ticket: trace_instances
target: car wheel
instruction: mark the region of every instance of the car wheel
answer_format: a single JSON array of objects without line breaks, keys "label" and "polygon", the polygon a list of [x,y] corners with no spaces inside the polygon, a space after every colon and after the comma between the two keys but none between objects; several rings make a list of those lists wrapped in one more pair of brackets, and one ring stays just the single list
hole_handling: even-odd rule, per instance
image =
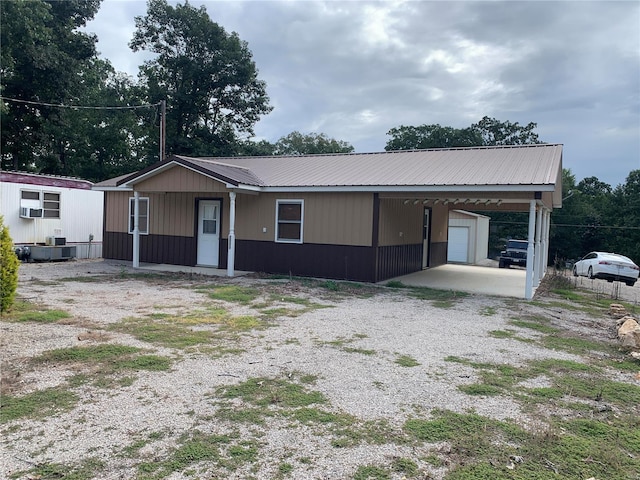
[{"label": "car wheel", "polygon": [[592,267],[589,267],[588,272],[588,278],[592,279],[594,278],[593,273]]},{"label": "car wheel", "polygon": [[627,286],[633,287],[635,283],[635,281],[629,281],[625,282]]},{"label": "car wheel", "polygon": [[573,272],[572,272],[574,277],[577,277],[578,276],[577,269],[577,268],[574,264],[573,268]]},{"label": "car wheel", "polygon": [[503,260],[499,260],[499,268],[504,268],[505,266],[504,262]]}]

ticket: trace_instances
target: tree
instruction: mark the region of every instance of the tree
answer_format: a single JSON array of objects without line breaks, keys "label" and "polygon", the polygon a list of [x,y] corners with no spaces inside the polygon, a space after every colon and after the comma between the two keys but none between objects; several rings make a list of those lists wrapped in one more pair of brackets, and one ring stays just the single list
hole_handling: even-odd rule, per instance
[{"label": "tree", "polygon": [[513,123],[509,121],[500,121],[496,119],[485,116],[478,123],[474,124],[470,127],[475,133],[481,137],[482,141],[481,145],[487,146],[502,145],[511,145],[534,144],[541,143],[538,138],[538,134],[533,131],[537,128],[537,123],[531,122],[524,126],[520,126],[518,122]]},{"label": "tree", "polygon": [[640,264],[640,168],[630,172],[626,179],[625,183],[615,188],[612,195],[612,219],[619,228],[617,230],[615,251],[631,258],[636,264]]},{"label": "tree", "polygon": [[0,313],[5,313],[10,309],[14,302],[15,294],[17,286],[18,278],[19,261],[13,250],[13,242],[9,232],[9,228],[4,223],[4,219],[0,215]]},{"label": "tree", "polygon": [[471,128],[457,129],[437,124],[431,125],[409,126],[401,126],[396,128],[392,128],[387,134],[393,138],[387,142],[385,149],[386,151],[416,149],[447,148],[460,147],[469,147],[482,145],[482,138]]},{"label": "tree", "polygon": [[306,134],[302,134],[298,131],[294,131],[287,135],[282,137],[276,142],[274,150],[274,155],[294,155],[317,154],[344,153],[350,153],[354,151],[354,147],[350,144],[344,141],[334,139],[329,137],[323,133],[318,134],[314,133]]},{"label": "tree", "polygon": [[49,134],[46,128],[59,121],[59,110],[42,105],[42,103],[73,104],[79,100],[83,79],[78,74],[84,62],[96,56],[95,36],[78,31],[78,27],[85,25],[97,12],[101,0],[68,0],[63,2],[51,0],[1,2],[0,29],[2,52],[0,72],[1,78],[0,89],[4,97],[38,103],[4,102],[1,109],[2,120],[1,144],[2,156],[2,168],[38,170],[41,157],[48,154]]},{"label": "tree", "polygon": [[524,144],[539,143],[538,135],[533,131],[538,125],[532,122],[524,126],[507,121],[503,122],[496,119],[485,116],[478,122],[466,128],[458,129],[437,124],[415,126],[401,126],[390,130],[387,134],[393,138],[386,143],[385,150],[396,150],[463,147]]},{"label": "tree", "polygon": [[166,99],[167,107],[166,154],[175,153],[189,155],[226,155],[233,154],[242,137],[253,135],[253,127],[261,116],[271,111],[264,81],[258,79],[258,72],[247,43],[241,40],[235,32],[230,34],[211,20],[204,7],[196,9],[188,3],[169,6],[166,0],[149,0],[146,16],[135,18],[136,28],[130,47],[135,51],[147,50],[158,55],[155,59],[145,62],[140,69],[140,78],[148,90],[148,102],[155,103]]}]

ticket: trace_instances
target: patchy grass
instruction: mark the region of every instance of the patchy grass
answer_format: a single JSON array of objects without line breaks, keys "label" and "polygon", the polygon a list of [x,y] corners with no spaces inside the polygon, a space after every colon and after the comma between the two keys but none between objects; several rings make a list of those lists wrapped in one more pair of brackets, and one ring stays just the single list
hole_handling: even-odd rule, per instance
[{"label": "patchy grass", "polygon": [[441,290],[424,287],[409,287],[409,296],[423,300],[431,301],[431,305],[438,308],[448,309],[454,306],[458,302],[469,295],[468,293],[449,290]]},{"label": "patchy grass", "polygon": [[2,320],[9,322],[20,322],[47,323],[55,323],[61,320],[72,317],[69,313],[61,310],[51,309],[23,300],[17,300],[14,304],[10,312],[2,315]]},{"label": "patchy grass", "polygon": [[486,306],[482,308],[479,313],[483,316],[491,316],[496,315],[497,311],[498,310],[494,307],[490,306]]},{"label": "patchy grass", "polygon": [[82,480],[93,478],[98,478],[105,467],[105,463],[101,460],[95,457],[91,457],[82,460],[80,464],[68,465],[57,463],[44,463],[36,465],[34,468],[27,471],[15,472],[10,478],[49,479]]},{"label": "patchy grass", "polygon": [[32,359],[31,363],[40,369],[42,365],[53,364],[67,364],[72,369],[80,373],[69,378],[68,382],[71,387],[78,387],[87,383],[103,388],[111,388],[116,384],[122,386],[133,384],[134,378],[122,375],[132,371],[166,371],[170,369],[172,361],[168,358],[156,355],[142,354],[142,350],[138,348],[115,344],[101,344],[97,345],[63,348],[47,351]]},{"label": "patchy grass", "polygon": [[202,287],[197,290],[201,291],[205,291],[211,299],[223,301],[231,303],[237,303],[243,305],[249,305],[260,296],[261,292],[258,288],[233,285],[226,285],[222,286],[206,287]]},{"label": "patchy grass", "polygon": [[408,355],[400,355],[396,358],[395,363],[403,367],[412,367],[419,366],[420,364],[416,359]]},{"label": "patchy grass", "polygon": [[319,404],[326,403],[327,399],[318,391],[308,391],[301,385],[283,379],[253,378],[237,385],[222,387],[218,391],[218,395],[227,399],[237,398],[242,400],[248,404],[259,406],[276,405],[282,407],[305,407],[314,404]]},{"label": "patchy grass", "polygon": [[37,391],[20,396],[7,395],[3,393],[2,398],[2,408],[0,408],[0,423],[4,423],[18,419],[39,419],[72,409],[78,401],[78,397],[71,391],[67,388],[61,387],[55,387]]}]

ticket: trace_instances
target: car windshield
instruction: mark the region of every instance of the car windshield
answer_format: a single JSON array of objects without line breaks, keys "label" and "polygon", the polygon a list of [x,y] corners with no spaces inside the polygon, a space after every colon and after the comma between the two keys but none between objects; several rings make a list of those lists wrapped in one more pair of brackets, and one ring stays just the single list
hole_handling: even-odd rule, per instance
[{"label": "car windshield", "polygon": [[527,241],[517,240],[509,240],[507,244],[507,248],[514,249],[527,249]]}]

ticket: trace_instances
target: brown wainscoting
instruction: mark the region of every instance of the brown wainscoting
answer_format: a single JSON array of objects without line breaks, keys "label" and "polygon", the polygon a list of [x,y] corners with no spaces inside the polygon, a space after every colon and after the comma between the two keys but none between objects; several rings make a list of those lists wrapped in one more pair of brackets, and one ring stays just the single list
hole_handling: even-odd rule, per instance
[{"label": "brown wainscoting", "polygon": [[105,231],[103,234],[103,258],[107,259],[124,260],[132,261],[132,252],[133,236],[126,233]]},{"label": "brown wainscoting", "polygon": [[447,252],[448,242],[433,242],[430,247],[430,267],[433,267],[446,264],[447,262]]},{"label": "brown wainscoting", "polygon": [[[169,264],[191,266],[195,266],[197,258],[196,243],[195,238],[178,236],[154,235],[140,235],[140,261],[147,263]],[[103,240],[103,258],[132,261],[133,235],[120,232],[105,232]]]},{"label": "brown wainscoting", "polygon": [[377,259],[378,269],[376,281],[381,281],[414,272],[422,269],[422,244],[413,244],[411,245],[402,245],[378,247],[377,252]]},{"label": "brown wainscoting", "polygon": [[370,247],[320,244],[295,244],[242,240],[236,240],[235,261],[235,269],[298,276],[310,276],[314,277],[367,282],[375,282],[375,260],[374,249]]}]

